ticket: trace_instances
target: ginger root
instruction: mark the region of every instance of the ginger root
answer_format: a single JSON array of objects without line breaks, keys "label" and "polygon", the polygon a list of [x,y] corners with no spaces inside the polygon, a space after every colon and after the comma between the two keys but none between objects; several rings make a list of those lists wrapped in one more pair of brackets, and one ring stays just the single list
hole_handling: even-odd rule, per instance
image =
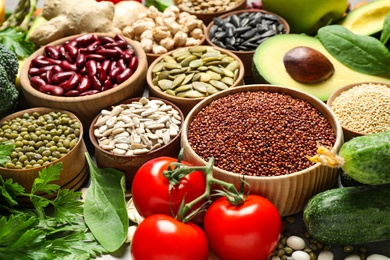
[{"label": "ginger root", "polygon": [[96,0],[45,0],[41,15],[47,20],[47,22],[37,27],[29,37],[32,42],[38,46],[45,45],[55,40],[65,37],[82,33],[93,33],[97,32],[114,33],[121,33],[121,30],[113,26],[113,20],[115,11],[115,7],[113,3],[108,1],[96,2]]}]

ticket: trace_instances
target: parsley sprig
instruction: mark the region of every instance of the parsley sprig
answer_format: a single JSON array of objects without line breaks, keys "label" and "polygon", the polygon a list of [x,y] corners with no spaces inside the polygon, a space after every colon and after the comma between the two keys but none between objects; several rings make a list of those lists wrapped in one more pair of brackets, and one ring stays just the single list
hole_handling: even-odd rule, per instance
[{"label": "parsley sprig", "polygon": [[[58,163],[42,169],[39,173],[39,177],[35,179],[30,192],[26,192],[22,186],[10,179],[4,180],[0,175],[0,259],[13,259],[17,260],[32,259],[89,259],[106,252],[106,251],[96,240],[85,223],[83,217],[83,202],[79,199],[82,193],[67,189],[60,189],[60,186],[51,182],[58,179],[62,170],[62,163]],[[18,206],[17,197],[29,197],[33,207],[29,209],[23,209]],[[10,152],[10,144],[0,144],[0,163],[5,161]],[[52,200],[44,197],[43,194],[56,194],[56,198]]]}]

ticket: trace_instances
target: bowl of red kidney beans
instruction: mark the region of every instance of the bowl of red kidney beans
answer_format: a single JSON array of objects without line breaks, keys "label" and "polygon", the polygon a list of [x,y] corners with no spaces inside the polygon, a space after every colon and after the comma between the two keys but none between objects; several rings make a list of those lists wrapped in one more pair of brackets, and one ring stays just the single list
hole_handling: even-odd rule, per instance
[{"label": "bowl of red kidney beans", "polygon": [[88,128],[91,121],[102,109],[129,98],[142,95],[146,83],[147,61],[146,55],[140,45],[133,41],[120,35],[97,33],[90,33],[71,36],[58,40],[40,48],[25,61],[21,69],[20,78],[22,92],[27,102],[30,107],[43,106],[66,110],[72,112],[82,121],[84,126]]}]

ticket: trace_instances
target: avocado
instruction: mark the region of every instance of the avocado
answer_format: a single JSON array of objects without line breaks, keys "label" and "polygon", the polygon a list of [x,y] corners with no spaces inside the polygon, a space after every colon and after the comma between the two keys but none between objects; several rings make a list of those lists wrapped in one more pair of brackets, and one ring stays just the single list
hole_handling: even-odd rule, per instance
[{"label": "avocado", "polygon": [[[317,38],[302,34],[281,34],[269,38],[259,45],[256,49],[253,58],[252,67],[254,82],[261,84],[266,83],[288,87],[305,92],[314,96],[325,102],[333,92],[346,85],[363,82],[378,82],[390,84],[390,72],[388,75],[376,76],[359,73],[347,67],[338,61],[325,49]],[[287,72],[284,65],[283,60],[285,53],[298,46],[305,46],[310,47],[324,54],[334,66],[334,73],[326,80],[318,83],[310,84],[305,84],[294,80]]]},{"label": "avocado", "polygon": [[356,34],[363,35],[373,35],[381,31],[382,31],[384,22],[386,16],[390,11],[390,0],[379,0],[370,2],[358,8],[351,11],[338,23],[351,31]]}]

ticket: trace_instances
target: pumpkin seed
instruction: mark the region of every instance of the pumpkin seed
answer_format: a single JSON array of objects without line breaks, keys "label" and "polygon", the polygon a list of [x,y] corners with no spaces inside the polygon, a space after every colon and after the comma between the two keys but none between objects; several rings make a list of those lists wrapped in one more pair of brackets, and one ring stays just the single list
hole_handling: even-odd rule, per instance
[{"label": "pumpkin seed", "polygon": [[213,71],[210,70],[206,72],[209,76],[210,78],[210,80],[221,80],[222,76],[221,78],[221,75]]},{"label": "pumpkin seed", "polygon": [[210,85],[203,82],[193,82],[192,85],[193,88],[198,91],[203,93],[207,93],[208,92],[207,89],[207,85]]},{"label": "pumpkin seed", "polygon": [[210,80],[210,84],[211,84],[218,89],[223,90],[228,88],[228,86],[224,83],[220,81],[212,80]]},{"label": "pumpkin seed", "polygon": [[183,81],[186,77],[186,75],[184,74],[181,74],[177,75],[173,81],[172,85],[173,85],[172,87],[174,88],[183,82]]},{"label": "pumpkin seed", "polygon": [[162,90],[166,90],[174,88],[173,87],[173,81],[166,79],[162,79],[164,80],[160,80],[158,81],[158,85]]}]

